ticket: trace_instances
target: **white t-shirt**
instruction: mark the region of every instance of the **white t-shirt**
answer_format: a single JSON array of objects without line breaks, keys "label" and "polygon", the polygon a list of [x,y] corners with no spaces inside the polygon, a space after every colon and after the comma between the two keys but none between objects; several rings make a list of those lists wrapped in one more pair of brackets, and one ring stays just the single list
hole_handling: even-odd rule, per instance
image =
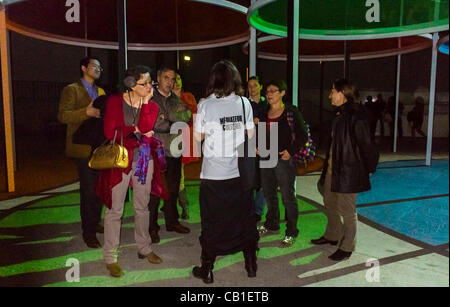
[{"label": "white t-shirt", "polygon": [[[233,93],[225,98],[218,98],[213,94],[198,104],[198,111],[194,121],[194,131],[198,133],[205,133],[205,140],[203,146],[203,159],[202,170],[200,176],[201,179],[224,180],[239,177],[237,147],[244,142],[244,129],[243,110],[241,97]],[[248,99],[243,96],[246,119],[246,128],[249,130],[254,128],[252,107]]]}]

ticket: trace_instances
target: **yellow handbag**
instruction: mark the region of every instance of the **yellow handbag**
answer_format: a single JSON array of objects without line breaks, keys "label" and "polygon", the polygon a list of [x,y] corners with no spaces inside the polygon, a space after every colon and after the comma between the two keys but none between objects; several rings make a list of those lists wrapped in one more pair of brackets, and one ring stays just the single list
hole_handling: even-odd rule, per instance
[{"label": "yellow handbag", "polygon": [[90,160],[88,164],[90,168],[98,170],[110,169],[115,168],[127,168],[129,163],[128,158],[128,153],[127,149],[123,145],[123,133],[121,139],[121,145],[115,143],[117,133],[117,129],[115,132],[114,139],[110,142],[106,141],[101,145],[95,149]]}]

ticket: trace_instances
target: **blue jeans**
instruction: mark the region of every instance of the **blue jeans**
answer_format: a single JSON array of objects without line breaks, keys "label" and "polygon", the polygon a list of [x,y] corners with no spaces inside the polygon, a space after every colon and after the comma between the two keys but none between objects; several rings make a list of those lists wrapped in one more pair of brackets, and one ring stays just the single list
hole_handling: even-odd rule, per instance
[{"label": "blue jeans", "polygon": [[263,190],[261,187],[259,190],[255,190],[254,201],[255,199],[255,211],[257,215],[262,216],[264,212],[264,205],[265,207],[264,199],[264,195]]},{"label": "blue jeans", "polygon": [[299,232],[297,228],[298,212],[298,207],[297,200],[295,196],[295,189],[296,167],[292,165],[287,161],[279,159],[276,168],[261,168],[261,180],[263,192],[267,202],[268,208],[264,225],[268,230],[278,230],[280,227],[280,213],[278,199],[277,188],[280,187],[283,204],[286,210],[287,227],[286,232],[286,236],[297,237]]}]

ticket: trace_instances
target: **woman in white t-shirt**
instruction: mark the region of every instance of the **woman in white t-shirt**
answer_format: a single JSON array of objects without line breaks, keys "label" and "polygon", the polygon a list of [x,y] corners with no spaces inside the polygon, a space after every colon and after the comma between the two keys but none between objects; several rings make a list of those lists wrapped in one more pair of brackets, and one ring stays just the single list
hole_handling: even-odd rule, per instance
[{"label": "woman in white t-shirt", "polygon": [[[238,166],[238,146],[244,142],[244,134],[246,128],[249,139],[254,136],[254,129],[252,109],[247,98],[239,96],[242,92],[241,79],[240,75],[234,64],[229,61],[223,60],[214,65],[211,73],[207,90],[207,98],[199,102],[197,115],[194,121],[194,136],[197,141],[204,140],[200,190],[201,235],[199,239],[202,249],[201,260],[202,266],[193,268],[193,275],[207,283],[213,283],[213,266],[216,256],[230,254],[243,251],[245,259],[245,267],[249,277],[256,277],[256,252],[259,236],[256,228],[255,211],[252,191],[243,191]],[[245,128],[244,126],[244,107],[245,111]]]}]

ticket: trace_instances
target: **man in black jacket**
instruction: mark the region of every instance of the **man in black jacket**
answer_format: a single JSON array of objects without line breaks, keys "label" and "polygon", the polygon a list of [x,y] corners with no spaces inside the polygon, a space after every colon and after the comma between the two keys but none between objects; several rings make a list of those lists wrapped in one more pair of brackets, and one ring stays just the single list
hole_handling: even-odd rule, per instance
[{"label": "man in black jacket", "polygon": [[[322,237],[310,242],[317,245],[326,244],[338,245],[338,250],[328,258],[339,261],[350,257],[355,248],[355,244],[357,221],[356,207],[357,193],[370,190],[370,174],[374,173],[377,166],[379,155],[370,134],[370,128],[363,108],[358,102],[358,92],[355,86],[344,79],[335,80],[329,97],[333,106],[337,108],[337,115],[333,122],[331,143],[328,150],[319,184],[324,186],[324,203],[328,220],[326,231]],[[344,219],[341,224],[341,215]]]}]

